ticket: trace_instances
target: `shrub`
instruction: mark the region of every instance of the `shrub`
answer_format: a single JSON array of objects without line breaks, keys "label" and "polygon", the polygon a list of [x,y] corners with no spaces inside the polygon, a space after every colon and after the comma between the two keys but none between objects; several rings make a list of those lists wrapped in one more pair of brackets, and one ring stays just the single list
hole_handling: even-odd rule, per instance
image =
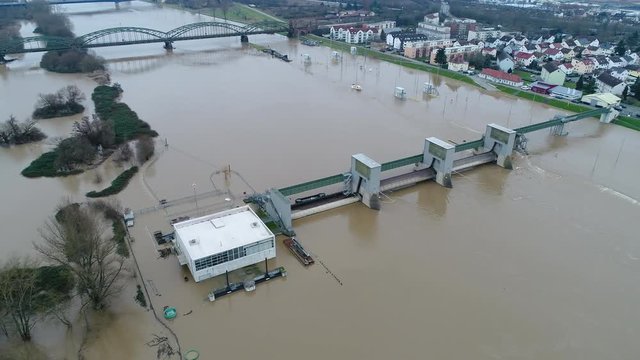
[{"label": "shrub", "polygon": [[138,171],[138,167],[135,166],[127,170],[126,170],[117,177],[112,181],[110,186],[102,190],[98,191],[91,191],[86,194],[87,197],[94,198],[103,197],[113,195],[118,193],[122,191],[128,184],[130,180]]}]

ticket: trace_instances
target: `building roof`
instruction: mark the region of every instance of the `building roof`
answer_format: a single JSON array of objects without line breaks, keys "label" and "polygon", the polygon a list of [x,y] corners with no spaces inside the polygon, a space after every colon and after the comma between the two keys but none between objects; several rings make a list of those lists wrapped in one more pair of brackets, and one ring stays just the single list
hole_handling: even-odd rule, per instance
[{"label": "building roof", "polygon": [[511,74],[496,70],[488,68],[484,68],[482,71],[482,74],[496,78],[517,83],[522,82],[522,80],[520,76],[513,74]]},{"label": "building roof", "polygon": [[568,54],[573,51],[572,49],[568,48],[564,48],[560,50],[562,53],[566,55],[567,54]]},{"label": "building roof", "polygon": [[557,65],[551,62],[549,62],[545,64],[541,67],[544,69],[549,73],[553,73],[555,71],[559,70]]},{"label": "building roof", "polygon": [[599,48],[595,46],[588,46],[587,49],[592,52],[599,50]]},{"label": "building roof", "polygon": [[183,251],[188,252],[191,259],[197,259],[273,237],[273,234],[252,210],[248,206],[245,206],[177,223],[173,225],[176,233],[183,242]]},{"label": "building roof", "polygon": [[504,60],[507,59],[511,59],[511,58],[506,52],[502,51],[503,52],[499,52],[496,57],[499,62]]},{"label": "building roof", "polygon": [[506,35],[505,35],[500,38],[500,41],[507,42],[508,42],[512,40],[512,36]]},{"label": "building roof", "polygon": [[566,40],[565,42],[567,46],[571,47],[575,47],[576,45],[575,41],[573,40]]},{"label": "building roof", "polygon": [[622,83],[622,81],[614,77],[608,73],[604,72],[598,76],[597,79],[599,81],[610,87],[614,87]]},{"label": "building roof", "polygon": [[520,59],[527,60],[535,56],[534,54],[522,52],[517,52],[515,56],[516,59]]},{"label": "building roof", "polygon": [[561,95],[559,96],[578,98],[582,97],[582,91],[565,87],[563,86],[555,86],[550,90],[552,94]]},{"label": "building roof", "polygon": [[577,46],[573,49],[575,53],[579,53],[585,50],[585,48],[581,46]]},{"label": "building roof", "polygon": [[567,69],[572,69],[573,67],[574,66],[570,63],[564,63],[559,66],[562,66]]},{"label": "building roof", "polygon": [[585,102],[589,102],[590,99],[594,99],[602,101],[610,105],[616,104],[620,102],[620,98],[610,93],[598,93],[594,94],[591,94],[583,96],[582,101]]},{"label": "building roof", "polygon": [[560,50],[551,48],[544,50],[544,54],[554,56],[552,55],[556,55],[560,53]]},{"label": "building roof", "polygon": [[525,45],[525,47],[527,50],[536,50],[539,48],[534,44],[529,44]]},{"label": "building roof", "polygon": [[611,62],[618,63],[620,63],[624,61],[618,56],[612,56],[609,58]]},{"label": "building roof", "polygon": [[549,84],[542,82],[535,82],[531,84],[531,88],[537,88],[545,90],[549,90],[552,89],[558,85]]}]

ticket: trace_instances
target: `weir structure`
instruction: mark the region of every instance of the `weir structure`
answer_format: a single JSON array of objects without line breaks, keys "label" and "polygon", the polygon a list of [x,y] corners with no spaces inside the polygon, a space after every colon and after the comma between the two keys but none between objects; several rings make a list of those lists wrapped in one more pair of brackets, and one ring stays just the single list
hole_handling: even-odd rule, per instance
[{"label": "weir structure", "polygon": [[[526,133],[549,128],[551,134],[557,136],[567,135],[564,124],[588,118],[599,117],[601,123],[610,123],[619,113],[611,108],[599,108],[568,116],[557,116],[550,120],[513,129],[494,124],[487,124],[482,138],[454,145],[434,137],[425,138],[422,153],[383,163],[379,163],[364,154],[351,155],[351,168],[346,172],[278,189],[272,188],[264,193],[251,195],[244,201],[257,204],[280,228],[284,234],[295,235],[292,220],[352,203],[361,202],[373,209],[380,209],[379,195],[383,192],[407,187],[433,178],[439,184],[446,187],[452,187],[452,174],[473,168],[479,165],[494,162],[505,169],[512,169],[512,154],[514,150],[526,152]],[[290,200],[290,197],[296,197],[315,190],[331,186],[335,187],[341,184],[343,189],[328,195],[322,193]],[[382,173],[393,170],[397,171],[392,175],[383,179]],[[402,171],[397,169],[412,166],[410,170]]]}]

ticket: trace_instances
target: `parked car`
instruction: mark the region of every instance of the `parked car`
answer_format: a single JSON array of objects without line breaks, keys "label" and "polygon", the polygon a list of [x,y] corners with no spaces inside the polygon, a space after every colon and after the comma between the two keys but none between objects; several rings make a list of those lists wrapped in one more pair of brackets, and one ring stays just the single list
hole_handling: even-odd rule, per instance
[{"label": "parked car", "polygon": [[530,90],[531,88],[531,87],[527,85],[524,85],[520,87],[522,90]]}]

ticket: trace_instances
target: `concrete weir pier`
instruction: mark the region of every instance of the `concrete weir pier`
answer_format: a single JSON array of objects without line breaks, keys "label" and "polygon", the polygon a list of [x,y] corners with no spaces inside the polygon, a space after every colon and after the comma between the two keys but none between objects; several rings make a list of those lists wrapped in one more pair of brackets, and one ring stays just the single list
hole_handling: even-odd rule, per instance
[{"label": "concrete weir pier", "polygon": [[[245,200],[260,206],[286,235],[295,235],[291,221],[307,216],[357,202],[361,202],[371,209],[380,210],[380,193],[414,185],[420,182],[433,179],[443,187],[453,187],[452,174],[470,169],[483,164],[494,163],[503,168],[512,169],[512,154],[514,150],[526,151],[526,133],[549,128],[551,134],[557,136],[566,135],[564,125],[570,122],[593,117],[599,117],[601,123],[609,123],[619,114],[611,108],[601,108],[567,116],[557,116],[550,120],[515,129],[511,129],[495,124],[487,124],[482,138],[455,145],[434,137],[429,137],[424,140],[422,153],[384,163],[380,163],[364,154],[351,155],[351,168],[346,172],[279,189],[270,189],[266,193],[253,195]],[[328,195],[322,192],[297,198],[292,204],[290,198],[300,194],[308,194],[312,191],[342,184],[342,190]],[[395,169],[394,175],[383,178],[382,173]]]}]

